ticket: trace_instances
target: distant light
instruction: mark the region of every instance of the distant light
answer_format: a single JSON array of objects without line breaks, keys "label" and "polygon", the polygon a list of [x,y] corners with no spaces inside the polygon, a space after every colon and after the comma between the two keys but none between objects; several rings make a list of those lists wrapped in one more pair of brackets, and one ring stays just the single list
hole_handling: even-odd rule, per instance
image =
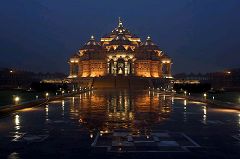
[{"label": "distant light", "polygon": [[14,100],[16,103],[20,101],[20,97],[16,96],[14,99]]},{"label": "distant light", "polygon": [[215,98],[213,95],[212,99],[214,100]]},{"label": "distant light", "polygon": [[49,95],[49,93],[46,93],[45,96],[48,97]]},{"label": "distant light", "polygon": [[13,70],[8,71],[11,73],[13,73]]},{"label": "distant light", "polygon": [[38,99],[38,96],[36,96],[36,99]]},{"label": "distant light", "polygon": [[203,96],[206,97],[207,97],[207,93],[204,93]]},{"label": "distant light", "polygon": [[93,134],[90,134],[90,138],[93,138]]}]

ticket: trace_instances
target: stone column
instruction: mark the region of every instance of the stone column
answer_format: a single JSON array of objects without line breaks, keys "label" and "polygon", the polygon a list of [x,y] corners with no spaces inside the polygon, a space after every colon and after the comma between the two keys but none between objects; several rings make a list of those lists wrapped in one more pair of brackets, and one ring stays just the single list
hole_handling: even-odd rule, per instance
[{"label": "stone column", "polygon": [[80,77],[82,76],[82,67],[80,61],[78,64],[78,72],[77,76]]},{"label": "stone column", "polygon": [[128,74],[128,62],[126,60],[124,63],[124,75],[127,76]]},{"label": "stone column", "polygon": [[131,75],[135,74],[135,68],[134,70],[135,66],[134,68],[135,65],[133,61],[132,61],[130,65],[130,73]]},{"label": "stone column", "polygon": [[168,63],[167,66],[167,75],[170,76],[171,76],[171,63]]},{"label": "stone column", "polygon": [[117,70],[118,72],[117,67],[117,61],[114,61],[114,70],[113,74],[116,75],[117,75]]},{"label": "stone column", "polygon": [[107,62],[107,74],[111,74],[111,71],[110,68],[111,70],[110,66],[110,62]]},{"label": "stone column", "polygon": [[159,73],[158,71],[159,77],[163,77],[163,69],[162,71],[163,67],[162,68],[163,64],[161,61],[159,64]]}]

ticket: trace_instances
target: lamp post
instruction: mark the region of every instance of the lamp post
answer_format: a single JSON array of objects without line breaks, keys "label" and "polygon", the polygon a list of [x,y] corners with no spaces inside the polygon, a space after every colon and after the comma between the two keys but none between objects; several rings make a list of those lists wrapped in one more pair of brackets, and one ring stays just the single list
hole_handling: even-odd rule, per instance
[{"label": "lamp post", "polygon": [[45,95],[47,99],[49,97],[49,93],[47,93]]},{"label": "lamp post", "polygon": [[207,97],[207,93],[204,93],[203,95],[206,100]]},{"label": "lamp post", "polygon": [[19,96],[15,96],[14,98],[14,102],[15,104],[19,104],[20,98]]}]

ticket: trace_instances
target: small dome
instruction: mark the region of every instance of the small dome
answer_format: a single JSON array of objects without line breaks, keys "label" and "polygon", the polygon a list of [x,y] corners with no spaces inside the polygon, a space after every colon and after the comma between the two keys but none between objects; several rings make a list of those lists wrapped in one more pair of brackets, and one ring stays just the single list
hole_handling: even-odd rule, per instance
[{"label": "small dome", "polygon": [[95,36],[91,36],[90,40],[84,45],[82,49],[101,49],[101,47],[99,43],[97,42],[96,41],[94,37]]},{"label": "small dome", "polygon": [[158,46],[153,43],[149,35],[146,40],[140,47],[140,49],[153,50],[159,50]]}]

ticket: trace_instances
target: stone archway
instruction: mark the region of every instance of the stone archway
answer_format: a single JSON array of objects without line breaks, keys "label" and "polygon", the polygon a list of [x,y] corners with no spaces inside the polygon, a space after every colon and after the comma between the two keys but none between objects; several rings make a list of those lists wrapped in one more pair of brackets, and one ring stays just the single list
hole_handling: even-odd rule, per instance
[{"label": "stone archway", "polygon": [[125,75],[125,60],[123,58],[119,58],[117,61],[117,65],[116,74],[119,75]]},{"label": "stone archway", "polygon": [[115,74],[114,64],[114,60],[112,59],[111,59],[108,64],[109,64],[108,69],[110,70],[108,70],[110,75]]}]

